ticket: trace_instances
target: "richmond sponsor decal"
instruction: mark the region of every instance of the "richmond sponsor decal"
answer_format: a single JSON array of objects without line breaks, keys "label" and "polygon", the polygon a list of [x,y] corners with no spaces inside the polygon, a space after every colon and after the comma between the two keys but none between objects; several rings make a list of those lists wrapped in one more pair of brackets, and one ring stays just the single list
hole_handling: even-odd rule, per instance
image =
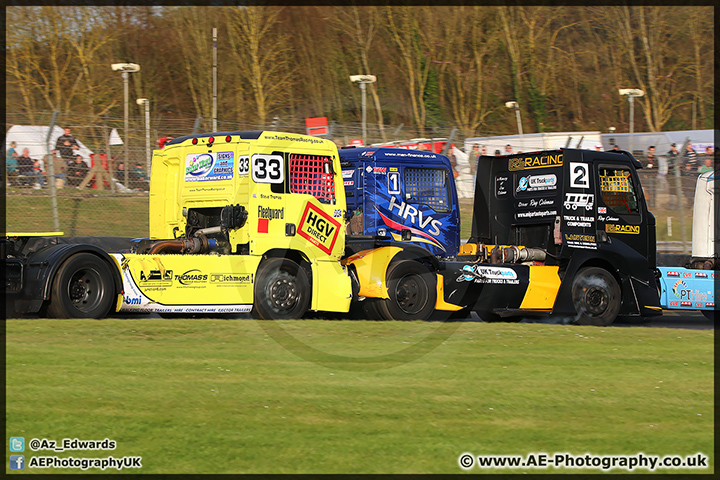
[{"label": "richmond sponsor decal", "polygon": [[316,206],[308,202],[298,229],[298,234],[319,248],[327,254],[331,254],[333,248],[338,236],[341,227],[339,222]]},{"label": "richmond sponsor decal", "polygon": [[605,227],[606,232],[612,234],[640,234],[640,225],[630,225],[610,224],[606,224]]},{"label": "richmond sponsor decal", "polygon": [[497,267],[490,267],[475,265],[465,265],[456,280],[458,282],[468,282],[494,284],[519,284],[517,273],[513,270],[509,268]]},{"label": "richmond sponsor decal", "polygon": [[226,285],[245,285],[253,283],[253,274],[249,273],[245,274],[229,273],[212,273],[209,277],[210,284],[219,285],[221,286]]},{"label": "richmond sponsor decal", "polygon": [[562,152],[558,154],[550,155],[544,155],[528,156],[517,158],[510,158],[508,169],[511,171],[516,171],[548,167],[558,167],[563,165],[563,157]]}]

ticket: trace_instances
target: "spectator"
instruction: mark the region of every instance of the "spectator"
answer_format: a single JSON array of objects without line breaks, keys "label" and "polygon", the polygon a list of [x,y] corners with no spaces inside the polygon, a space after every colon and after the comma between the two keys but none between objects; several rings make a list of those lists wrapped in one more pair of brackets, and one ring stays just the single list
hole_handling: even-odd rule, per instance
[{"label": "spectator", "polygon": [[79,147],[77,140],[72,136],[70,127],[64,127],[64,135],[57,138],[56,145],[56,149],[53,153],[62,157],[66,164],[72,164],[77,151]]},{"label": "spectator", "polygon": [[670,150],[666,153],[666,157],[669,171],[671,171],[675,168],[677,158],[679,154],[676,143],[672,143]]},{"label": "spectator", "polygon": [[512,155],[513,153],[513,152],[512,148],[510,144],[507,144],[505,147],[505,154],[508,155]]},{"label": "spectator", "polygon": [[597,151],[602,151],[603,149],[603,145],[599,143],[595,145],[596,152]]},{"label": "spectator", "polygon": [[17,163],[18,154],[16,150],[16,142],[12,141],[7,151],[6,156],[6,164],[7,182],[7,186],[11,186],[17,183],[17,179],[18,173],[17,169],[18,167],[18,161]]},{"label": "spectator", "polygon": [[120,183],[124,185],[125,185],[125,167],[124,162],[118,162],[115,167],[115,179]]},{"label": "spectator", "polygon": [[24,148],[22,156],[17,157],[17,161],[18,167],[17,167],[19,186],[30,186],[30,181],[33,174],[33,168],[34,162],[29,156],[29,148]]},{"label": "spectator", "polygon": [[498,148],[497,150],[496,148],[495,153],[496,158],[497,156],[501,156],[501,152]]},{"label": "spectator", "polygon": [[74,162],[68,166],[66,173],[67,181],[68,186],[78,187],[86,176],[89,171],[89,167],[87,165],[84,161],[82,156],[78,154],[75,158]]},{"label": "spectator", "polygon": [[45,162],[51,161],[53,162],[54,170],[55,182],[56,188],[63,188],[66,180],[65,173],[67,166],[64,160],[60,157],[49,155],[45,156]]},{"label": "spectator", "polygon": [[481,150],[481,155],[483,156],[487,156],[487,147],[484,145],[482,145]]},{"label": "spectator", "polygon": [[34,159],[33,162],[32,178],[33,188],[40,189],[46,186],[45,173],[43,169],[42,162],[38,159]]},{"label": "spectator", "polygon": [[613,149],[610,151],[615,152],[620,152],[621,150],[617,144],[615,144]]},{"label": "spectator", "polygon": [[682,160],[683,175],[691,175],[695,174],[698,168],[697,154],[693,148],[690,143],[688,143],[685,150]]},{"label": "spectator", "polygon": [[140,162],[137,162],[131,169],[129,172],[129,188],[134,189],[138,189],[142,191],[146,191],[149,190],[149,180],[145,171],[144,171]]},{"label": "spectator", "polygon": [[[707,155],[706,153],[704,160],[704,165],[699,167],[698,169],[698,173],[701,174],[709,171],[713,171],[714,169],[714,157],[711,155]],[[707,147],[711,150],[712,150],[712,147]]]},{"label": "spectator", "polygon": [[647,157],[647,162],[645,166],[650,169],[654,168],[654,167],[657,163],[655,146],[649,146],[648,149],[646,157]]}]

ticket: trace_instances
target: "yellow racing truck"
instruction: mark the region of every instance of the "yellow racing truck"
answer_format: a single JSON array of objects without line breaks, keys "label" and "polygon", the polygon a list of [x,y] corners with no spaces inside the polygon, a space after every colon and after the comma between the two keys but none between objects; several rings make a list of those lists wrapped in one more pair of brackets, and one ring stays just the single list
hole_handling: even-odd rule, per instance
[{"label": "yellow racing truck", "polygon": [[249,131],[193,135],[174,139],[162,150],[154,151],[150,191],[150,239],[140,241],[134,253],[113,253],[123,277],[124,293],[121,311],[185,313],[239,313],[252,311],[263,319],[298,318],[310,309],[347,313],[352,298],[351,281],[340,262],[345,246],[345,198],[336,146],[328,140],[289,133]]}]

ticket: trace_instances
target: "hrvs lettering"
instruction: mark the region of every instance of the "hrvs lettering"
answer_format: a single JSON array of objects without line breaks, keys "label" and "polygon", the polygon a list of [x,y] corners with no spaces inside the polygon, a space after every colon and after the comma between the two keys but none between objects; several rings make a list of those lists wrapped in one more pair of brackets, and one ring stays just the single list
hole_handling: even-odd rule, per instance
[{"label": "hrvs lettering", "polygon": [[430,224],[432,228],[427,232],[435,236],[440,235],[440,227],[442,227],[442,222],[433,218],[432,216],[425,217],[422,212],[413,206],[401,201],[399,203],[393,195],[392,195],[388,209],[392,214],[393,208],[396,208],[398,215],[407,220],[410,216],[410,220],[413,225],[417,225],[423,230]]}]

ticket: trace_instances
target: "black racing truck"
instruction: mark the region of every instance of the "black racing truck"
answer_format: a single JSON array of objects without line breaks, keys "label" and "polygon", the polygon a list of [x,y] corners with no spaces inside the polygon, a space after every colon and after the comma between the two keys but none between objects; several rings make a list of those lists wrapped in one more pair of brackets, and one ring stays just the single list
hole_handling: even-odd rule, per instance
[{"label": "black racing truck", "polygon": [[647,207],[637,172],[641,165],[631,154],[572,149],[561,149],[497,157],[481,156],[478,163],[471,236],[454,261],[442,261],[438,273],[442,275],[446,302],[459,306],[466,311],[476,311],[483,320],[490,321],[513,317],[563,316],[580,325],[609,325],[619,316],[642,317],[661,315],[658,284],[656,280],[656,239],[655,220]]}]

